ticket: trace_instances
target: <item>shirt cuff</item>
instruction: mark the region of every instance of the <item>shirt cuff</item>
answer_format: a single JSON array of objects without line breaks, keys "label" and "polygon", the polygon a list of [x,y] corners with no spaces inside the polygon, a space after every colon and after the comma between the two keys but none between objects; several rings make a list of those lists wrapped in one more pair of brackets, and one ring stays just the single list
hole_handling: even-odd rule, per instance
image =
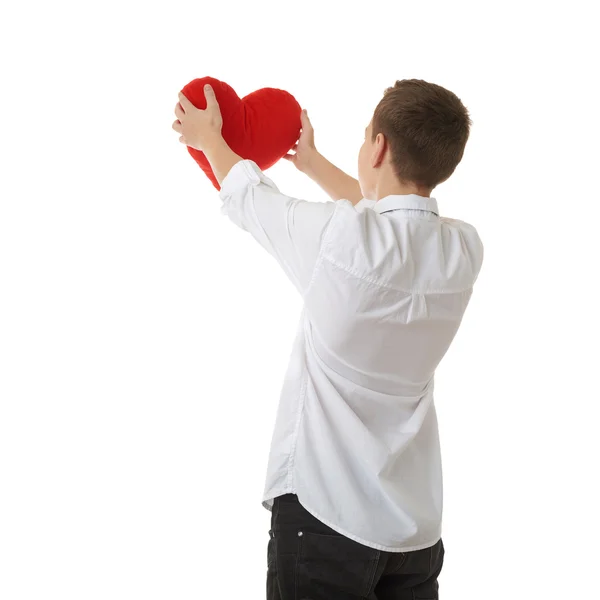
[{"label": "shirt cuff", "polygon": [[265,183],[276,189],[274,184],[262,171],[254,161],[245,159],[237,162],[230,170],[221,183],[221,188],[219,195],[222,200],[225,200],[233,194],[241,190],[250,185],[255,186],[261,183]]}]

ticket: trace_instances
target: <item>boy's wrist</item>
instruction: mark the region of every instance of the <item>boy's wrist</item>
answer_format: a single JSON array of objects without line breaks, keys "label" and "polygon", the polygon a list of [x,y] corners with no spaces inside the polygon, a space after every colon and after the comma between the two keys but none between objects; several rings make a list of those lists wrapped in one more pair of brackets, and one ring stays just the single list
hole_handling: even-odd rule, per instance
[{"label": "boy's wrist", "polygon": [[214,133],[203,145],[203,151],[210,165],[214,175],[220,185],[233,166],[244,158],[234,153],[220,133]]},{"label": "boy's wrist", "polygon": [[313,178],[318,170],[318,164],[324,158],[320,154],[316,148],[311,150],[310,150],[307,156],[304,167],[302,168],[302,172],[306,175]]},{"label": "boy's wrist", "polygon": [[222,132],[215,132],[207,139],[203,145],[203,151],[205,155],[210,154],[223,148],[224,145],[227,145],[221,133]]}]

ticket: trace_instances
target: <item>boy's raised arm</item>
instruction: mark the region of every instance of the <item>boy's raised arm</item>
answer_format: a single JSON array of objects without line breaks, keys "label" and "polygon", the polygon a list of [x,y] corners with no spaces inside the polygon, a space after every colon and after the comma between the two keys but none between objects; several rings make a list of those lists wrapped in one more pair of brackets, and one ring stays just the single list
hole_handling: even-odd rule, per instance
[{"label": "boy's raised arm", "polygon": [[346,199],[351,201],[354,206],[363,198],[363,195],[358,181],[334,165],[316,150],[313,151],[303,172],[316,183],[334,200]]},{"label": "boy's raised arm", "polygon": [[301,114],[302,129],[298,143],[294,146],[295,154],[289,154],[283,157],[293,163],[296,168],[314,181],[334,200],[347,199],[355,206],[363,197],[359,182],[334,165],[317,151],[314,140],[314,130],[305,110]]}]

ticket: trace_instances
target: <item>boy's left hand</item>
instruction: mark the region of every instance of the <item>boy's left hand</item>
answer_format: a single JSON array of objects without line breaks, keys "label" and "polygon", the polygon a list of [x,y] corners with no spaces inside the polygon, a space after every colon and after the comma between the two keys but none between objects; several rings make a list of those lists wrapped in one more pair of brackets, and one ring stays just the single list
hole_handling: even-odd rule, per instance
[{"label": "boy's left hand", "polygon": [[214,91],[208,84],[204,89],[207,105],[205,110],[198,109],[180,91],[179,96],[180,101],[175,108],[175,113],[178,118],[171,127],[181,134],[179,141],[197,150],[202,151],[215,140],[220,138],[223,122],[220,110]]}]

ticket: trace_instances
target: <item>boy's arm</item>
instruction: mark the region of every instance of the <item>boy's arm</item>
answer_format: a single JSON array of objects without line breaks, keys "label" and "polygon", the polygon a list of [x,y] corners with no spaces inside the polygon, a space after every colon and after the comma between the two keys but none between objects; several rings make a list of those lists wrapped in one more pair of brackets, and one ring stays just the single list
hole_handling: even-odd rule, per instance
[{"label": "boy's arm", "polygon": [[220,197],[223,201],[221,212],[242,229],[248,232],[276,259],[297,289],[302,295],[308,289],[329,222],[335,210],[335,204],[328,202],[310,202],[294,198],[281,193],[277,187],[253,161],[244,159],[232,151],[222,139],[216,138],[205,145],[204,151],[220,186]]},{"label": "boy's arm", "polygon": [[242,229],[250,233],[257,242],[275,258],[298,291],[304,295],[310,285],[329,223],[336,209],[336,204],[332,202],[311,202],[291,197],[281,193],[273,181],[269,179],[252,160],[242,160],[234,165],[223,180],[220,195],[223,202],[221,212]]},{"label": "boy's arm", "polygon": [[318,152],[315,145],[314,130],[305,108],[301,113],[301,132],[298,141],[294,146],[295,154],[288,154],[283,157],[291,162],[300,172],[305,174],[321,187],[334,201],[344,199],[349,201],[355,206],[363,200],[363,195],[358,181],[334,165]]},{"label": "boy's arm", "polygon": [[[355,205],[364,198],[358,181],[344,172],[329,161],[315,149],[307,158],[306,164],[302,166],[301,171],[314,181],[334,200],[346,199]],[[205,154],[211,165],[214,174],[220,185],[233,166],[244,158],[233,152],[221,136],[216,136],[204,150]]]},{"label": "boy's arm", "polygon": [[346,199],[355,205],[363,199],[363,195],[358,181],[344,172],[329,161],[315,149],[307,158],[306,163],[301,170],[316,183],[334,200]]}]

